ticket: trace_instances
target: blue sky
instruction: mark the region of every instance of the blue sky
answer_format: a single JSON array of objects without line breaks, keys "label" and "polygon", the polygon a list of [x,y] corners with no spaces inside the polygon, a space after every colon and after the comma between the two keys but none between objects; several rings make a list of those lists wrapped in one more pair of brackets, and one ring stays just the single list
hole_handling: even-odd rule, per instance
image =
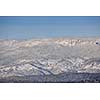
[{"label": "blue sky", "polygon": [[0,19],[0,39],[25,39],[38,38],[42,38],[62,37],[91,37],[95,36],[96,37],[100,36],[100,17],[90,16],[91,17],[87,16],[88,17],[84,16],[83,17],[81,16],[66,17],[62,16],[51,16],[47,17],[49,16],[42,17],[44,16],[38,17],[27,16],[17,17],[19,16],[13,17],[5,17],[1,16]]}]

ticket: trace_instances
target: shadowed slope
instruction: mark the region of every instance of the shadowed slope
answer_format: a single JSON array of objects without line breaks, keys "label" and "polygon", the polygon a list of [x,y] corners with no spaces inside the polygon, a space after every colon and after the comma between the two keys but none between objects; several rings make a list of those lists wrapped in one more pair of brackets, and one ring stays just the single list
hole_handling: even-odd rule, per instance
[{"label": "shadowed slope", "polygon": [[93,82],[96,83],[100,82],[100,73],[60,73],[62,74],[54,75],[35,75],[31,76],[33,75],[29,76],[15,76],[3,78],[0,79],[1,84],[3,82],[7,83],[11,82],[9,83],[15,83],[13,82],[18,83],[49,83],[47,82],[56,83],[67,83],[65,82],[70,83],[89,83]]}]

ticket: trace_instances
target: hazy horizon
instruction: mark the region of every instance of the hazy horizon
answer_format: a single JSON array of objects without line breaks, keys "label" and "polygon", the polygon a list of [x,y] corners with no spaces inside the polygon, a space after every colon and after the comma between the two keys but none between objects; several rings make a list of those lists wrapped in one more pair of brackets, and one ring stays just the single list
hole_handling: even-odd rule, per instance
[{"label": "hazy horizon", "polygon": [[75,37],[99,37],[100,35],[100,17],[92,16],[59,16],[24,16],[20,17],[16,16],[10,17],[12,16],[6,17],[8,16],[0,17],[0,39],[24,39],[41,38],[52,38]]}]

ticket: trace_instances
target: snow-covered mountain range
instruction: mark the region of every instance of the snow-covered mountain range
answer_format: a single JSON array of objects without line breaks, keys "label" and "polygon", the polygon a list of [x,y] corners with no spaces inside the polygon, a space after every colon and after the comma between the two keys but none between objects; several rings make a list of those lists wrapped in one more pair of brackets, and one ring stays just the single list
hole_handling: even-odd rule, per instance
[{"label": "snow-covered mountain range", "polygon": [[40,39],[22,40],[0,40],[0,78],[12,76],[19,76],[38,75],[57,75],[63,73],[100,73],[100,45],[97,45],[100,43],[100,39],[98,38],[75,38],[61,38],[59,39]]}]

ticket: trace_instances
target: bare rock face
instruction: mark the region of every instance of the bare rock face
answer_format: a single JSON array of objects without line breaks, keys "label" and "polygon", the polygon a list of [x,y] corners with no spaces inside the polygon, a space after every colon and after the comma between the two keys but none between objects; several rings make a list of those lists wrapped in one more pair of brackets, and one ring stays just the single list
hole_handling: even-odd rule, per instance
[{"label": "bare rock face", "polygon": [[96,42],[100,42],[100,39],[94,38],[96,39],[93,38],[89,39],[38,39],[18,41],[16,40],[1,40],[0,43],[0,78],[4,77],[15,76],[19,76],[38,75],[57,75],[63,73],[100,73],[100,46],[96,44]]}]

